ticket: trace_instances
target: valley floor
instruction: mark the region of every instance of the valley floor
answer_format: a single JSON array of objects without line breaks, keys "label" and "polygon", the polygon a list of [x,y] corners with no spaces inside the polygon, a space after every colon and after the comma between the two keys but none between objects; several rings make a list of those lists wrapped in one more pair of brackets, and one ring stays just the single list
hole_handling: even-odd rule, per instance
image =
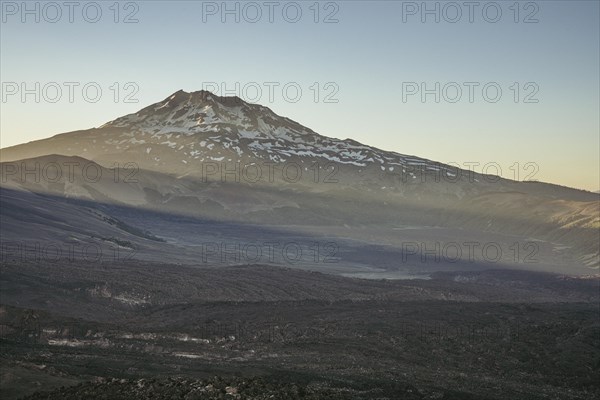
[{"label": "valley floor", "polygon": [[[59,399],[98,398],[267,399],[588,399],[600,398],[600,323],[598,319],[598,280],[511,271],[434,274],[430,280],[388,281],[363,280],[263,266],[200,269],[169,265],[110,265],[90,271],[83,265],[26,265],[2,265],[2,305],[0,309],[1,349],[1,389],[3,398]],[[120,279],[107,279],[118,270]]]}]

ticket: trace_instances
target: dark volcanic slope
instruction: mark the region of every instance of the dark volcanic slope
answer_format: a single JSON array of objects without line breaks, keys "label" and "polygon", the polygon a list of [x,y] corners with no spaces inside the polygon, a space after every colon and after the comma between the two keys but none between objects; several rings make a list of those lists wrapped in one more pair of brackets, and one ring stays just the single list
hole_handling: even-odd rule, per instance
[{"label": "dark volcanic slope", "polygon": [[[203,270],[189,285],[171,277],[185,271],[172,266],[172,275],[158,273],[166,287],[183,287],[180,303],[160,304],[124,303],[136,294],[110,282],[84,294],[80,288],[87,280],[70,269],[57,271],[64,284],[44,277],[37,282],[36,291],[61,293],[68,304],[58,305],[52,296],[44,306],[51,311],[0,306],[2,389],[10,399],[39,390],[59,389],[52,393],[33,397],[49,399],[152,394],[161,399],[173,398],[173,394],[190,398],[219,398],[233,388],[246,395],[277,393],[293,400],[309,394],[323,398],[360,399],[557,399],[588,400],[600,396],[599,324],[597,317],[597,297],[589,302],[578,302],[593,293],[596,297],[598,280],[566,280],[548,275],[506,272],[461,275],[459,279],[410,282],[382,282],[351,280],[317,274],[293,275],[301,284],[296,286],[269,278],[286,274],[261,267],[221,269],[225,276],[221,281],[217,274]],[[255,273],[256,286],[265,289],[273,282],[287,288],[291,295],[279,293],[280,298],[324,298],[328,300],[276,300],[265,294],[268,301],[215,301],[193,298],[186,302],[187,287],[195,286],[208,293],[224,293],[220,285],[235,276],[248,279]],[[547,293],[547,298],[580,300],[572,303],[519,303],[431,300],[434,294],[465,292],[483,298],[510,299],[511,294]],[[338,300],[309,289],[323,277],[328,284],[344,287]],[[57,388],[79,382],[88,382],[73,388]],[[240,299],[240,293],[226,290],[233,299]],[[160,290],[148,298],[160,299]],[[478,283],[461,283],[466,277]],[[21,289],[28,292],[32,288],[26,283]],[[60,313],[79,314],[77,319]],[[146,284],[146,277],[140,276],[140,284]],[[18,275],[17,269],[10,271],[9,276]],[[406,298],[406,289],[414,293]],[[256,299],[257,290],[249,295]]]},{"label": "dark volcanic slope", "polygon": [[418,280],[400,281],[355,279],[293,269],[254,265],[231,267],[190,267],[174,265],[130,262],[92,264],[83,262],[59,263],[3,263],[1,279],[2,299],[3,304],[50,311],[74,318],[89,318],[109,322],[118,317],[131,318],[147,309],[154,316],[138,323],[160,326],[186,316],[177,309],[182,304],[205,304],[224,302],[264,303],[269,302],[314,301],[324,302],[377,300],[386,301],[443,300],[478,302],[563,302],[598,301],[598,280],[562,278],[549,274],[524,272],[448,273],[431,280]]},{"label": "dark volcanic slope", "polygon": [[[184,215],[243,223],[348,227],[347,237],[359,240],[369,239],[355,227],[383,227],[389,230],[383,237],[393,237],[395,227],[438,227],[455,230],[454,236],[463,241],[462,229],[477,232],[484,239],[489,233],[511,236],[521,244],[531,239],[556,247],[558,254],[539,263],[548,265],[553,258],[565,268],[589,267],[597,269],[600,264],[598,194],[543,183],[514,181],[476,173],[417,157],[379,149],[347,139],[343,140],[323,136],[260,105],[248,104],[237,98],[220,97],[204,91],[190,93],[178,92],[135,113],[118,118],[97,128],[56,135],[51,138],[3,149],[0,153],[3,187],[155,210]],[[49,165],[63,167],[64,177],[56,180],[43,173]],[[74,181],[67,181],[66,166],[76,162]],[[84,179],[88,171],[103,173],[99,181]],[[36,178],[21,172],[37,168]],[[443,237],[433,239],[443,245]],[[16,217],[5,212],[5,218]]]},{"label": "dark volcanic slope", "polygon": [[[269,240],[300,241],[306,257],[297,267],[309,267],[310,243],[335,243],[337,251],[327,253],[345,262],[346,268],[355,263],[357,270],[327,268],[333,273],[370,272],[365,266],[376,270],[410,270],[410,274],[420,271],[455,269],[480,267],[487,268],[509,267],[586,274],[596,265],[599,239],[597,202],[576,202],[537,197],[521,193],[493,192],[455,202],[428,197],[423,200],[349,187],[319,192],[303,186],[251,185],[243,183],[203,182],[190,177],[179,178],[157,172],[138,170],[135,182],[115,181],[115,171],[81,158],[58,156],[47,156],[22,162],[30,169],[43,165],[77,163],[72,181],[65,175],[58,181],[22,179],[20,173],[10,174],[0,188],[0,212],[3,222],[0,228],[0,242],[42,242],[61,247],[91,245],[106,248],[120,242],[123,251],[139,259],[158,261],[165,259],[191,264],[202,258],[202,246],[208,243],[259,244]],[[438,250],[436,257],[445,259],[432,263],[419,257],[420,249],[443,248],[457,244],[462,255],[455,260]],[[502,247],[501,257],[490,264],[481,250],[488,243]],[[82,177],[87,165],[100,172],[102,179],[91,181]],[[419,250],[410,261],[401,255],[407,246],[418,246]],[[476,242],[479,248],[472,260],[465,243]],[[250,262],[267,262],[266,256]],[[1,164],[4,171],[15,163]],[[279,257],[275,264],[286,263]]]}]

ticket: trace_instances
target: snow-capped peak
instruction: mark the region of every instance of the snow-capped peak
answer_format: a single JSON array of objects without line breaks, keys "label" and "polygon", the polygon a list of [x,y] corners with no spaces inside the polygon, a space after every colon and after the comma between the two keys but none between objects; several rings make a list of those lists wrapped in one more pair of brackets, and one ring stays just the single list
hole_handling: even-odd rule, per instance
[{"label": "snow-capped peak", "polygon": [[189,93],[181,90],[176,92],[162,101],[145,108],[133,114],[127,115],[105,124],[101,128],[108,127],[127,128],[133,132],[142,132],[157,136],[176,133],[186,135],[192,135],[208,133],[228,133],[237,134],[241,137],[259,136],[268,140],[280,136],[286,139],[300,135],[315,134],[312,131],[286,118],[280,117],[266,107],[247,103],[237,97],[223,97],[217,96],[207,91],[201,91]]},{"label": "snow-capped peak", "polygon": [[293,158],[308,161],[331,162],[360,167],[374,166],[379,172],[402,173],[407,166],[440,170],[440,165],[423,159],[385,151],[362,144],[350,139],[341,140],[320,135],[294,121],[276,114],[268,108],[257,104],[250,104],[237,97],[221,97],[207,91],[187,92],[180,90],[161,101],[146,107],[135,113],[121,117],[99,128],[117,128],[118,139],[113,132],[105,143],[115,145],[118,151],[132,151],[141,146],[139,151],[154,159],[159,166],[160,159],[165,158],[164,149],[176,154],[185,168],[194,169],[194,161],[232,161],[243,157],[266,160],[272,162],[284,162]]}]

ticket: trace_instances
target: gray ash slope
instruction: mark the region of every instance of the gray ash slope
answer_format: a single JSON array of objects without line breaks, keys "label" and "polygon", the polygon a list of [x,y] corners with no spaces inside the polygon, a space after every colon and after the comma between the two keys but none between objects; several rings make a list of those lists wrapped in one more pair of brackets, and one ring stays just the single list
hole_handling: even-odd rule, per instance
[{"label": "gray ash slope", "polygon": [[[500,234],[518,241],[534,240],[546,242],[552,249],[548,259],[559,259],[561,263],[597,268],[600,263],[597,231],[600,226],[597,194],[543,183],[519,182],[476,174],[421,158],[382,150],[347,139],[341,140],[323,136],[262,106],[247,103],[236,97],[220,97],[205,91],[189,93],[178,91],[164,100],[109,122],[98,128],[60,134],[50,138],[3,149],[0,154],[4,166],[13,163],[17,168],[52,162],[63,163],[92,161],[102,167],[106,178],[99,182],[81,180],[53,182],[23,180],[18,173],[2,178],[3,187],[141,209],[153,209],[175,214],[244,223],[301,226],[305,232],[313,225],[332,227],[325,235],[346,237],[371,243],[398,245],[407,240],[446,241],[453,235],[457,240],[492,239],[490,235]],[[398,234],[405,226],[434,227],[454,230],[454,234],[436,238],[431,228],[424,237]],[[138,166],[134,182],[112,182],[115,162],[122,167],[128,163]],[[257,182],[243,179],[243,167],[259,164],[262,178]],[[141,223],[148,231],[164,229],[160,222],[153,224],[131,219],[124,222],[134,225]],[[363,230],[374,226],[383,229],[377,236]],[[298,167],[302,175],[298,181],[285,178],[296,174]],[[113,217],[127,219],[130,213]],[[253,169],[246,176],[255,177]],[[7,211],[3,218],[12,218]],[[187,238],[190,232],[179,233]]]}]

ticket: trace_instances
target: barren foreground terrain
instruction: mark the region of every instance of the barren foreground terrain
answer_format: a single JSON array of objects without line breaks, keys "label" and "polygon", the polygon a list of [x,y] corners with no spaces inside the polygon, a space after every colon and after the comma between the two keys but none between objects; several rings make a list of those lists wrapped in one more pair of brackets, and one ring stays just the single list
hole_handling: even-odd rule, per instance
[{"label": "barren foreground terrain", "polygon": [[145,398],[218,399],[225,398],[260,399],[585,399],[600,398],[600,324],[598,320],[598,280],[519,271],[450,272],[433,274],[430,280],[365,280],[259,265],[213,268],[200,268],[131,262],[92,268],[76,263],[66,265],[9,263],[2,267],[1,348],[3,398],[62,399],[120,399]]}]

